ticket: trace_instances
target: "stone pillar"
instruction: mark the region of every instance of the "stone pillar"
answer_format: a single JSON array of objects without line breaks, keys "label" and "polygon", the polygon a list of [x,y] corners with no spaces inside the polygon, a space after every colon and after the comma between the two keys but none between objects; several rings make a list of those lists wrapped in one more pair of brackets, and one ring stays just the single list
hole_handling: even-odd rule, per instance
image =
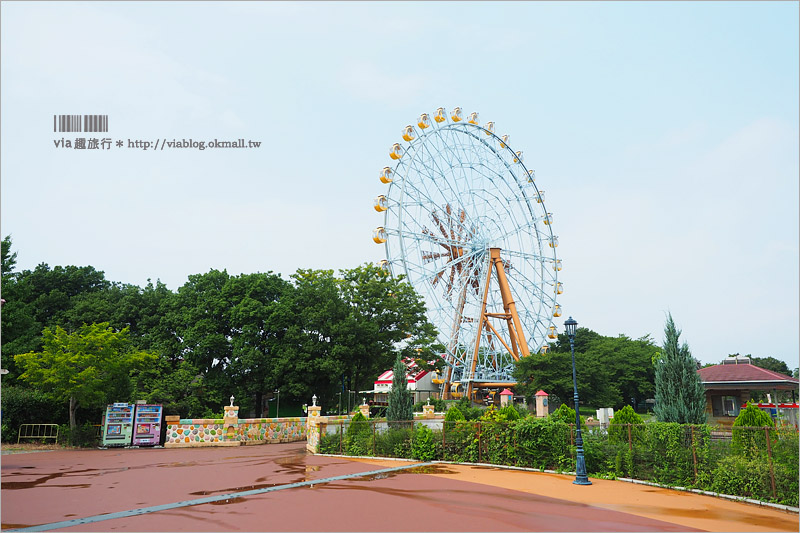
[{"label": "stone pillar", "polygon": [[307,450],[311,453],[317,453],[319,444],[320,432],[321,410],[320,406],[313,405],[307,407]]},{"label": "stone pillar", "polygon": [[236,440],[238,423],[238,415],[239,407],[234,405],[224,406],[223,431],[223,440],[227,441],[232,440]]},{"label": "stone pillar", "polygon": [[364,399],[362,404],[358,407],[362,415],[366,418],[370,418],[370,408],[365,399]]},{"label": "stone pillar", "polygon": [[548,401],[549,395],[542,390],[540,390],[535,394],[536,406],[536,417],[548,417]]},{"label": "stone pillar", "polygon": [[429,419],[434,418],[434,406],[429,404],[425,405],[423,405],[423,414],[424,418]]}]

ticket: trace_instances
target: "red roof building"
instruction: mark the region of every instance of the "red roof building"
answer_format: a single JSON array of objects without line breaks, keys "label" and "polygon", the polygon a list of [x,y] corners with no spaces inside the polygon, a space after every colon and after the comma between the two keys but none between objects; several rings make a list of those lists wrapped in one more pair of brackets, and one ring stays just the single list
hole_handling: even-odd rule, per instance
[{"label": "red roof building", "polygon": [[[716,425],[730,426],[742,407],[751,399],[752,391],[769,391],[775,403],[779,402],[779,392],[788,405],[795,404],[800,383],[798,379],[752,365],[749,358],[732,358],[725,360],[722,364],[703,368],[697,371],[706,390],[708,422]],[[796,413],[792,416],[796,419]]]}]

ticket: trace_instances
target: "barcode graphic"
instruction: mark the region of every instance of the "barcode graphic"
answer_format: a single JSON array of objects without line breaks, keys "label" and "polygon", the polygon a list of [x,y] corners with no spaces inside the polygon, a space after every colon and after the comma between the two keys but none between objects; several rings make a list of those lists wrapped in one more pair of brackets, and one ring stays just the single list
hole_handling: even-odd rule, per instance
[{"label": "barcode graphic", "polygon": [[54,115],[54,132],[108,132],[108,115]]}]

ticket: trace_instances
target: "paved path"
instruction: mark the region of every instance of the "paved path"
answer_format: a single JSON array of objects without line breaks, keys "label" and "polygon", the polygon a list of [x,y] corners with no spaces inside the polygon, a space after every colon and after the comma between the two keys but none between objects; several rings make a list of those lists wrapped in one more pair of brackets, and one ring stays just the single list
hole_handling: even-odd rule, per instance
[{"label": "paved path", "polygon": [[439,464],[420,466],[407,462],[334,458],[306,455],[303,443],[228,448],[79,450],[2,456],[2,530],[39,526],[37,530],[68,531],[690,531],[798,531],[798,515],[710,497],[614,481],[594,480],[593,486],[577,487],[568,476],[471,466]]}]

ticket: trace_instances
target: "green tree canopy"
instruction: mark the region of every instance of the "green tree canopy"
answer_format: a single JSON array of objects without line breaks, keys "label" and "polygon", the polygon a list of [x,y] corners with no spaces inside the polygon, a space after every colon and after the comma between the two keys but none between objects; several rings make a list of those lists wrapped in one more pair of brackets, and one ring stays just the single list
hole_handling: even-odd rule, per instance
[{"label": "green tree canopy", "polygon": [[[652,356],[658,349],[648,336],[633,340],[623,335],[608,338],[586,328],[578,328],[575,336],[576,354],[576,374],[581,403],[585,405],[620,408],[634,401],[638,405],[653,394],[654,369],[652,363]],[[516,364],[514,376],[518,384],[515,389],[531,399],[538,390],[543,390],[563,401],[568,401],[573,397],[572,364],[568,337],[563,333],[554,344],[553,350],[544,355],[534,354],[521,360]]]},{"label": "green tree canopy", "polygon": [[655,384],[656,392],[654,413],[659,421],[686,424],[702,424],[706,422],[706,405],[705,392],[693,357],[686,342],[679,345],[680,332],[676,327],[670,313],[665,326],[665,338],[663,348],[655,363]]},{"label": "green tree canopy", "polygon": [[50,393],[57,401],[69,401],[70,425],[74,430],[76,425],[75,414],[79,405],[90,407],[100,407],[113,400],[127,400],[130,393],[130,372],[156,360],[155,355],[138,350],[131,346],[128,330],[115,331],[107,323],[84,325],[73,333],[69,333],[59,326],[43,329],[43,348],[41,352],[30,352],[14,356],[17,363],[24,371],[19,378]]}]

